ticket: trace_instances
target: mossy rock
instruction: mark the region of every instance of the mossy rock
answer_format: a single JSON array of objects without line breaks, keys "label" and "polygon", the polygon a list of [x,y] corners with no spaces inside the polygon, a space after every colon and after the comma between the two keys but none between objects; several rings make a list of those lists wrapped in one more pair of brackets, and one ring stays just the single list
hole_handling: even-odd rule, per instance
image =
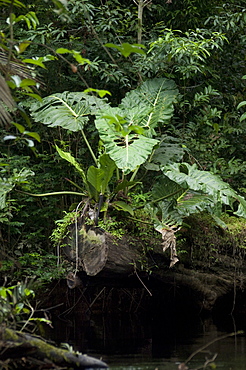
[{"label": "mossy rock", "polygon": [[231,264],[235,267],[235,262],[240,265],[245,256],[246,246],[246,220],[240,218],[224,215],[223,220],[227,226],[225,229],[219,226],[210,215],[205,214],[193,215],[186,219],[187,226],[180,231],[178,239],[178,250],[180,254],[180,260],[184,263],[192,267],[198,263],[200,266],[200,262],[204,263],[204,266],[214,266],[222,263],[226,265]]}]

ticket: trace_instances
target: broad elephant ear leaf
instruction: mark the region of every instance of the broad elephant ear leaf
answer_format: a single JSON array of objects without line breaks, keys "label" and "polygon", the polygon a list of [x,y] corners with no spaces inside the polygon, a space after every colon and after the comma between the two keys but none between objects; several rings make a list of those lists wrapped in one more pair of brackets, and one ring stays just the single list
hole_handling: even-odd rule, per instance
[{"label": "broad elephant ear leaf", "polygon": [[128,115],[131,116],[133,111],[145,110],[149,109],[149,112],[144,118],[139,115],[141,118],[141,125],[152,130],[159,124],[168,124],[173,114],[174,109],[173,105],[177,98],[178,92],[175,82],[173,80],[162,78],[154,78],[146,81],[136,89],[131,91],[126,94],[125,98],[123,98],[121,103],[119,107],[123,110],[128,112]]},{"label": "broad elephant ear leaf", "polygon": [[107,154],[104,154],[100,156],[99,160],[99,164],[100,168],[96,168],[95,166],[90,166],[87,173],[87,181],[95,188],[98,193],[103,194],[104,194],[107,188],[108,184],[112,177],[115,167],[116,167],[114,162],[113,161]]},{"label": "broad elephant ear leaf", "polygon": [[146,81],[138,88],[127,93],[118,108],[112,108],[106,112],[101,111],[95,123],[105,147],[107,153],[115,162],[118,168],[127,174],[135,170],[147,160],[154,147],[160,141],[153,138],[155,134],[154,128],[159,124],[168,123],[173,114],[173,104],[178,93],[175,83],[170,80],[161,78]]},{"label": "broad elephant ear leaf", "polygon": [[191,214],[193,214],[206,211],[210,211],[216,206],[215,201],[211,196],[211,198],[206,194],[201,194],[196,192],[190,191],[186,192],[188,193],[183,193],[181,197],[178,199],[177,204],[177,209],[179,213],[183,218],[187,217]]},{"label": "broad elephant ear leaf", "polygon": [[[192,191],[207,195],[214,204],[214,205],[223,204],[230,206],[230,208],[234,210],[234,214],[238,216],[246,218],[246,200],[230,187],[230,185],[225,182],[217,175],[215,175],[207,171],[198,170],[196,165],[190,165],[187,163],[183,163],[179,164],[178,163],[163,167],[163,171],[167,177],[178,184],[182,187],[186,187]],[[235,212],[235,207],[237,208]]]},{"label": "broad elephant ear leaf", "polygon": [[170,136],[164,135],[159,139],[161,141],[160,142],[158,146],[154,151],[151,157],[151,160],[149,161],[144,165],[147,170],[150,170],[159,171],[161,167],[172,163],[176,163],[181,161],[185,153],[186,149],[187,148],[183,147],[179,139]]},{"label": "broad elephant ear leaf", "polygon": [[57,146],[56,145],[56,149],[61,158],[65,159],[67,161],[75,167],[80,174],[83,181],[86,186],[87,186],[87,182],[85,173],[81,166],[80,165],[72,155],[68,152],[66,152],[62,150]]},{"label": "broad elephant ear leaf", "polygon": [[156,181],[151,191],[151,198],[153,199],[153,203],[156,203],[161,200],[166,199],[169,201],[171,200],[175,200],[175,201],[189,188],[180,186],[179,184],[174,181],[173,181],[166,176],[164,175],[160,177],[158,181]]},{"label": "broad elephant ear leaf", "polygon": [[74,132],[81,130],[88,121],[91,114],[95,114],[103,107],[107,105],[105,101],[96,97],[88,95],[82,92],[64,92],[51,95],[44,98],[42,102],[36,102],[31,105],[31,115],[36,122],[41,122],[51,127],[56,127],[58,126]]},{"label": "broad elephant ear leaf", "polygon": [[114,126],[109,124],[107,119],[103,118],[98,118],[95,123],[97,128],[99,132],[100,137],[104,144],[106,152],[116,164],[118,168],[122,170],[126,174],[127,174],[133,171],[138,167],[145,162],[152,151],[154,146],[159,142],[154,139],[145,137],[145,136],[135,133],[131,133],[124,135],[117,131]]}]

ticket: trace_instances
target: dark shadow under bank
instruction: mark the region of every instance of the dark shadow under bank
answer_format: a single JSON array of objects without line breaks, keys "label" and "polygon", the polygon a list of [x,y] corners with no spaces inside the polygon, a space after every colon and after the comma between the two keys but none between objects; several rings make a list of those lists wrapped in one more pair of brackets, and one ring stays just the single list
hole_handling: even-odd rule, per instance
[{"label": "dark shadow under bank", "polygon": [[[142,282],[134,275],[127,278],[114,277],[114,280],[101,277],[87,277],[82,274],[81,278],[84,285],[71,290],[63,279],[50,287],[41,305],[48,308],[55,329],[47,329],[45,336],[59,343],[68,343],[78,350],[89,355],[112,356],[119,355],[140,354],[154,358],[164,357],[169,358],[174,355],[178,345],[189,345],[204,331],[207,324],[213,322],[220,331],[229,333],[239,330],[246,330],[246,294],[239,290],[235,296],[232,292],[218,299],[212,310],[204,310],[200,304],[200,299],[195,291],[186,286],[179,285],[175,279],[165,284],[152,277],[142,277]],[[230,314],[234,307],[234,317]],[[49,307],[58,306],[50,310]],[[149,291],[144,287],[143,282]]]}]

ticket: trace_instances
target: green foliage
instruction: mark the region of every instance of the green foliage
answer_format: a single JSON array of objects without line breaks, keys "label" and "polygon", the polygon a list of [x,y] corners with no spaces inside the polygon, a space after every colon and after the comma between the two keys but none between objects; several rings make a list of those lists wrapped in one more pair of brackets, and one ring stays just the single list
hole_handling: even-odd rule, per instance
[{"label": "green foliage", "polygon": [[98,226],[102,228],[104,230],[110,233],[116,237],[120,239],[125,233],[125,229],[124,224],[125,223],[121,222],[114,217],[112,217],[112,218],[104,220],[100,220],[98,224]]},{"label": "green foliage", "polygon": [[5,7],[11,4],[14,4],[12,5],[18,7],[22,8],[25,8],[25,5],[21,2],[17,0],[12,0],[14,1],[8,0],[1,0],[0,2],[0,6],[5,6]]},{"label": "green foliage", "polygon": [[[196,165],[191,166],[186,163],[177,164],[161,167],[165,177],[161,177],[159,181],[154,186],[152,192],[154,206],[148,205],[147,207],[150,211],[152,215],[156,220],[157,224],[161,221],[165,225],[178,227],[183,224],[184,219],[191,214],[207,211],[211,214],[219,225],[225,227],[225,225],[221,219],[223,205],[228,206],[235,215],[246,218],[246,202],[244,198],[238,194],[226,183],[219,177],[207,171],[198,170]],[[160,216],[158,219],[158,212],[160,212]]]},{"label": "green foliage", "polygon": [[21,185],[29,183],[28,182],[27,178],[34,175],[34,172],[28,169],[24,168],[20,171],[16,169],[14,169],[12,174],[13,175],[9,176],[7,170],[6,172],[6,167],[2,167],[0,175],[0,182],[1,186],[0,195],[0,211],[4,209],[6,206],[7,199],[6,198],[8,193],[12,191],[16,186]]},{"label": "green foliage", "polygon": [[51,127],[55,127],[59,126],[72,131],[79,131],[84,128],[89,119],[89,115],[96,114],[98,110],[102,109],[106,103],[102,100],[96,97],[80,92],[75,93],[67,92],[62,93],[49,96],[44,98],[42,102],[33,104],[31,108],[32,110],[32,116],[37,122],[41,122]]},{"label": "green foliage", "polygon": [[21,331],[28,328],[34,330],[37,323],[44,322],[50,325],[50,320],[46,319],[48,318],[34,317],[35,310],[32,304],[32,300],[34,299],[35,295],[34,291],[30,288],[30,284],[18,283],[19,284],[9,287],[0,286],[0,323],[1,325],[5,324],[8,328],[17,329]]},{"label": "green foliage", "polygon": [[[123,4],[117,0],[102,2],[72,0],[68,2],[31,2],[26,6],[18,1],[2,0],[0,5],[5,8],[1,24],[0,67],[3,83],[0,100],[8,102],[12,94],[14,105],[7,105],[15,124],[8,126],[5,121],[1,125],[1,150],[12,163],[2,167],[0,192],[1,220],[3,227],[4,250],[15,256],[41,252],[43,246],[50,253],[49,235],[56,218],[61,218],[62,211],[82,197],[88,197],[107,222],[106,214],[127,214],[134,218],[140,206],[147,206],[151,221],[175,228],[183,224],[187,215],[207,211],[217,217],[225,210],[245,218],[245,206],[243,198],[232,189],[236,189],[243,193],[246,186],[245,137],[245,81],[241,78],[245,71],[245,5],[243,0],[226,2],[187,0],[168,2],[155,1],[144,8],[142,23],[142,45],[136,44],[136,36],[139,29],[135,3],[130,1]],[[27,183],[14,179],[24,168],[37,174],[26,178]],[[29,192],[24,195],[15,191],[20,189]],[[60,198],[46,198],[52,193]],[[27,113],[31,104],[32,117]],[[11,89],[11,94],[6,88],[6,81]],[[43,196],[33,198],[30,193]],[[221,178],[232,185],[231,189]],[[41,102],[40,91],[45,96]],[[57,143],[55,152],[53,143]]]},{"label": "green foliage", "polygon": [[20,321],[26,316],[31,314],[30,305],[29,299],[34,297],[34,293],[33,290],[28,289],[25,285],[20,284],[8,288],[0,287],[0,319],[1,324],[5,323],[9,326],[14,326],[14,329]]},{"label": "green foliage", "polygon": [[150,48],[147,55],[146,61],[144,61],[143,68],[145,74],[145,69],[149,72],[150,69],[154,74],[161,73],[171,73],[176,75],[183,80],[193,77],[199,73],[207,74],[209,69],[207,64],[207,60],[216,49],[220,49],[226,40],[225,34],[214,32],[204,29],[198,29],[194,31],[188,31],[184,33],[180,31],[174,31],[170,29],[164,29],[162,38],[161,36],[155,41],[150,44]]},{"label": "green foliage", "polygon": [[[102,107],[102,109],[98,111],[99,118],[96,119],[95,123],[105,147],[106,151],[115,162],[118,168],[122,170],[126,174],[134,170],[140,165],[145,162],[152,151],[153,147],[157,144],[156,140],[145,136],[151,136],[155,133],[154,128],[160,123],[168,122],[172,116],[173,110],[173,102],[177,93],[175,86],[171,81],[160,79],[146,82],[138,89],[129,93],[122,101],[119,108]],[[73,122],[65,119],[64,115],[55,116],[51,109],[47,112],[53,119],[52,126],[59,125],[68,129],[74,129]],[[47,115],[38,117],[46,123]],[[75,116],[74,112],[69,112],[69,116]],[[54,120],[54,116],[58,118],[55,124]],[[98,105],[97,109],[101,108]]]},{"label": "green foliage", "polygon": [[53,280],[63,278],[65,273],[66,273],[66,269],[64,265],[60,264],[58,266],[58,260],[57,256],[52,253],[47,254],[42,251],[42,254],[37,252],[23,254],[18,260],[21,266],[21,269],[16,271],[15,275],[17,279],[24,278],[37,280],[39,284],[45,284],[49,283]]},{"label": "green foliage", "polygon": [[[155,222],[172,228],[182,225],[184,219],[191,214],[206,211],[210,212],[219,224],[225,226],[220,219],[223,204],[228,206],[239,216],[246,217],[246,204],[244,199],[233,190],[217,176],[205,171],[199,171],[195,165],[191,166],[187,163],[168,165],[168,158],[181,158],[185,153],[183,148],[173,143],[168,145],[164,143],[165,139],[157,140],[152,137],[156,135],[156,128],[168,124],[173,114],[173,104],[178,94],[174,83],[166,79],[153,79],[145,82],[136,89],[127,93],[118,107],[113,108],[105,103],[103,107],[98,106],[95,123],[107,155],[105,154],[97,159],[91,149],[87,139],[83,136],[97,166],[90,166],[86,174],[79,164],[71,154],[64,152],[57,148],[59,154],[76,168],[80,174],[89,197],[99,203],[99,197],[105,194],[115,169],[122,170],[124,176],[132,172],[132,181],[140,167],[152,155],[146,167],[148,169],[162,170],[165,176],[154,186],[152,193],[154,199],[152,204],[147,205],[146,208]],[[59,104],[54,103],[53,96],[46,98],[47,102],[32,107],[35,120],[40,119],[51,126],[60,126],[64,128],[73,130],[84,129],[86,123],[94,112],[90,111],[89,103],[86,108],[86,122],[81,122],[74,128],[74,120],[84,115],[85,109],[81,109],[81,105],[77,103],[76,97],[79,93],[70,93],[69,98],[55,98]],[[208,103],[211,96],[217,96],[218,92],[208,85],[202,92],[195,93],[193,105],[195,108]],[[133,216],[133,209],[125,202],[117,200],[111,203],[115,209],[127,211]],[[206,111],[205,125],[210,126],[212,118],[221,116],[217,109],[210,108],[210,117]],[[104,204],[99,206],[99,211],[107,212],[109,200],[112,196],[109,191],[108,199]],[[171,148],[169,156],[164,154]],[[239,203],[234,211],[235,201]],[[79,98],[87,96],[82,93]],[[214,130],[218,131],[217,127],[213,125]],[[102,162],[103,157],[107,162]],[[201,45],[202,54],[204,52]],[[76,101],[74,109],[74,100]]]},{"label": "green foliage", "polygon": [[14,25],[19,22],[23,21],[26,22],[28,29],[34,28],[33,29],[35,30],[39,24],[39,21],[35,13],[36,12],[31,11],[23,15],[19,15],[17,18],[16,15],[13,13],[11,13],[9,18],[7,21],[7,23]]},{"label": "green foliage", "polygon": [[56,223],[56,228],[54,228],[50,237],[50,238],[55,246],[59,246],[60,245],[60,241],[64,239],[67,234],[69,230],[69,226],[75,222],[78,216],[78,213],[74,211],[70,212],[66,212],[64,211],[65,214],[61,220],[57,220]]},{"label": "green foliage", "polygon": [[145,46],[141,44],[135,44],[123,43],[120,45],[116,45],[112,43],[108,43],[104,46],[117,49],[124,57],[127,57],[133,53],[141,54],[145,54],[144,50],[141,49],[146,47]]},{"label": "green foliage", "polygon": [[41,140],[39,134],[36,132],[34,132],[26,130],[24,126],[18,123],[12,122],[12,123],[17,129],[19,133],[19,135],[7,135],[3,137],[4,142],[5,141],[10,140],[14,140],[15,144],[16,143],[20,141],[24,142],[27,146],[34,149],[35,144],[34,143],[33,139],[37,140],[39,143]]},{"label": "green foliage", "polygon": [[74,58],[79,64],[80,65],[82,65],[86,63],[90,65],[93,64],[87,59],[82,57],[80,53],[80,52],[74,50],[70,50],[65,48],[58,48],[56,51],[57,54],[72,54],[72,55]]},{"label": "green foliage", "polygon": [[[106,152],[120,169],[126,174],[133,171],[146,161],[158,141],[152,138],[155,133],[155,129],[158,124],[164,124],[168,122],[172,116],[173,112],[173,103],[177,94],[174,82],[164,79],[156,79],[144,83],[137,89],[128,93],[125,98],[121,101],[119,108],[112,108],[103,101],[97,98],[89,96],[83,93],[65,93],[45,98],[42,103],[37,103],[32,106],[32,114],[35,120],[38,120],[52,127],[59,126],[74,131],[82,130],[88,121],[90,115],[97,113],[97,117],[95,124],[105,148]],[[99,179],[103,174],[102,165],[99,170],[91,167],[89,171],[90,178],[94,178],[92,186],[97,189],[101,187],[100,183],[95,185],[95,179]],[[60,155],[74,165],[79,169],[79,167],[74,159],[69,154],[65,154],[59,151]],[[95,156],[91,149],[88,141],[82,131],[82,134],[91,153],[96,163]],[[86,178],[81,168],[80,172],[86,185]]]},{"label": "green foliage", "polygon": [[99,134],[104,144],[106,152],[114,161],[118,168],[122,170],[126,174],[127,174],[135,170],[146,161],[148,157],[151,153],[154,147],[158,142],[157,140],[147,137],[136,132],[140,127],[136,125],[136,128],[128,121],[117,113],[120,113],[117,108],[115,108],[106,113],[110,114],[96,120],[96,126],[99,132]]},{"label": "green foliage", "polygon": [[[94,192],[94,196],[98,201],[98,194],[104,195],[107,190],[110,181],[113,175],[114,171],[116,167],[114,161],[106,154],[102,154],[99,158],[98,160],[98,164],[99,168],[92,166],[89,167],[87,173],[87,180],[89,184],[90,189]],[[96,190],[96,195],[95,193]]]}]

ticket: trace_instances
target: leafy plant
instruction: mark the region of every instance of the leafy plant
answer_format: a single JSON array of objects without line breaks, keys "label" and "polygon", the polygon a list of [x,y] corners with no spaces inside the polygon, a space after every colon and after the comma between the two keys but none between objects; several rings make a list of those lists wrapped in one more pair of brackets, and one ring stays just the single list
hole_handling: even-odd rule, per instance
[{"label": "leafy plant", "polygon": [[35,296],[34,290],[30,289],[28,285],[23,283],[17,283],[19,284],[9,287],[0,286],[0,323],[8,326],[14,329],[18,329],[21,331],[31,324],[35,322],[43,322],[50,323],[50,321],[45,318],[34,318],[35,309],[32,307],[31,301]]},{"label": "leafy plant", "polygon": [[19,135],[14,135],[12,134],[4,136],[3,139],[4,141],[13,140],[14,140],[15,143],[20,141],[24,141],[25,144],[29,147],[33,149],[35,145],[33,139],[37,140],[39,143],[41,140],[39,134],[36,132],[31,131],[27,130],[26,129],[24,126],[18,123],[12,122],[12,123],[17,129],[19,133]]},{"label": "leafy plant", "polygon": [[[239,103],[237,107],[237,109],[239,109],[244,106],[246,105],[246,101],[243,101]],[[246,112],[242,114],[240,118],[240,122],[241,122],[246,119]],[[246,79],[246,75],[242,77],[244,78],[242,79]]]},{"label": "leafy plant", "polygon": [[[74,166],[81,176],[85,190],[85,194],[96,202],[98,209],[94,218],[97,222],[100,211],[104,213],[105,222],[109,204],[118,210],[122,210],[133,215],[134,210],[129,203],[117,199],[118,192],[123,191],[126,198],[128,190],[138,183],[135,179],[140,167],[144,165],[146,169],[160,170],[164,173],[152,188],[150,203],[146,205],[146,209],[150,214],[156,229],[162,233],[164,249],[171,248],[171,267],[177,262],[176,241],[174,233],[183,223],[185,218],[191,214],[206,211],[210,212],[220,225],[225,226],[219,217],[222,210],[222,205],[229,206],[236,215],[246,217],[246,201],[217,176],[205,171],[198,170],[196,166],[185,163],[168,164],[170,159],[177,160],[181,159],[185,150],[174,142],[167,144],[164,137],[158,137],[156,131],[158,127],[164,127],[169,123],[173,113],[173,104],[178,93],[173,81],[165,79],[153,79],[145,82],[136,89],[128,92],[121,102],[118,107],[111,107],[107,102],[95,97],[88,96],[84,93],[65,93],[55,95],[45,98],[43,102],[32,105],[32,117],[51,127],[59,126],[74,131],[80,131],[96,165],[84,170],[74,157],[69,153],[56,148],[60,156]],[[97,158],[85,134],[86,126],[91,116],[95,116],[95,124],[102,142],[101,154]],[[217,93],[209,86],[204,93],[196,94],[194,104],[208,101],[210,95]],[[116,179],[122,181],[117,186],[110,184],[116,169]]]},{"label": "leafy plant", "polygon": [[21,266],[21,270],[16,271],[15,275],[18,279],[22,278],[31,279],[36,279],[39,284],[46,284],[55,279],[59,279],[63,277],[66,272],[66,269],[63,263],[58,265],[58,257],[53,253],[45,253],[43,250],[42,253],[38,252],[28,253],[24,253],[18,260]]},{"label": "leafy plant", "polygon": [[17,185],[22,185],[27,183],[28,182],[27,178],[34,175],[34,172],[29,169],[23,168],[20,172],[16,169],[13,170],[13,173],[10,177],[7,173],[6,169],[2,169],[0,176],[1,189],[0,190],[0,210],[4,209],[6,205],[6,200],[7,194],[11,192]]},{"label": "leafy plant", "polygon": [[150,44],[150,48],[147,54],[146,60],[143,60],[143,72],[147,67],[147,71],[152,70],[153,73],[169,73],[177,75],[181,80],[185,80],[191,78],[200,73],[207,74],[209,68],[207,65],[207,60],[213,51],[221,48],[226,40],[225,34],[204,29],[198,29],[194,31],[186,31],[184,34],[181,30],[174,31],[170,29],[164,29],[161,36],[155,41]]},{"label": "leafy plant", "polygon": [[218,176],[206,171],[198,170],[196,165],[190,165],[187,163],[177,163],[166,166],[162,166],[162,170],[164,175],[153,187],[152,194],[155,200],[153,202],[161,212],[161,221],[165,224],[177,227],[182,225],[184,219],[191,214],[207,211],[213,216],[219,225],[226,226],[220,218],[223,209],[222,206],[225,205],[229,207],[232,213],[240,217],[246,218],[246,202],[244,198],[238,194],[226,183]]},{"label": "leafy plant", "polygon": [[[36,103],[32,105],[32,115],[34,119],[52,127],[60,126],[72,131],[81,131],[84,140],[91,154],[96,166],[90,166],[86,172],[71,154],[63,151],[57,147],[59,155],[73,165],[80,173],[87,195],[98,202],[100,197],[106,196],[104,203],[104,211],[108,209],[108,201],[121,190],[126,191],[128,187],[135,185],[133,181],[139,168],[149,157],[154,147],[159,143],[152,137],[156,135],[155,129],[160,125],[167,124],[172,116],[173,112],[173,106],[177,93],[175,85],[172,81],[164,79],[156,79],[142,84],[139,88],[128,93],[121,103],[118,108],[113,108],[104,100],[82,93],[66,93],[53,95],[43,99],[43,103]],[[97,158],[85,134],[85,129],[90,116],[96,116],[95,125],[102,141],[105,152]],[[109,184],[116,168],[117,170],[117,181],[121,180],[118,170],[122,171],[121,183],[114,187],[113,191],[109,191]],[[119,209],[132,213],[131,207],[122,201],[116,201],[111,204]],[[132,174],[130,179],[126,180],[124,175]]]}]

